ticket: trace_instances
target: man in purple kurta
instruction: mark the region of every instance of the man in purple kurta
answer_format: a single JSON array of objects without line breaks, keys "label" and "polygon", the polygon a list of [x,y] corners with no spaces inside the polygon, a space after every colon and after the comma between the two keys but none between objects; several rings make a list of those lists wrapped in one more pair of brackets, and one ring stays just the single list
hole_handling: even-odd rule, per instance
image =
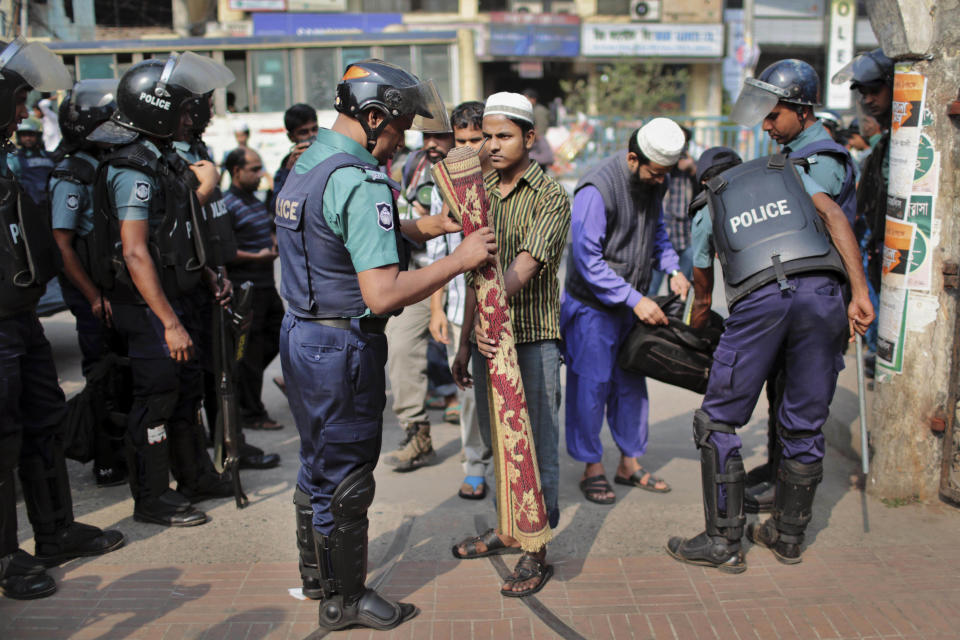
[{"label": "man in purple kurta", "polygon": [[670,242],[664,224],[662,206],[666,176],[678,160],[685,143],[684,133],[674,121],[659,117],[631,134],[626,152],[609,157],[592,169],[577,186],[572,211],[572,243],[561,310],[561,327],[567,367],[566,436],[568,454],[586,465],[580,486],[587,500],[611,505],[616,497],[604,474],[600,436],[605,413],[621,456],[614,482],[658,492],[670,491],[668,484],[644,470],[637,459],[646,452],[648,429],[648,400],[644,377],[621,370],[615,363],[618,349],[637,320],[650,324],[668,324],[659,306],[647,295],[653,267],[670,274],[670,290],[685,296],[690,283],[679,270],[679,259]]}]

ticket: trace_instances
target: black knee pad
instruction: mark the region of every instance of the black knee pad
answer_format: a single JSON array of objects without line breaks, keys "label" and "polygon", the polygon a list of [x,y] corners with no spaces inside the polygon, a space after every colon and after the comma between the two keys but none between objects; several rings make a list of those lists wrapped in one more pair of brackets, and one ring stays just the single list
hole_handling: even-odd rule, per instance
[{"label": "black knee pad", "polygon": [[342,595],[345,602],[354,601],[363,595],[367,568],[367,541],[368,526],[367,511],[373,500],[375,489],[373,470],[375,465],[371,463],[360,467],[345,478],[334,492],[330,507],[334,520],[334,528],[329,536],[318,536],[320,566],[325,584],[335,593]]},{"label": "black knee pad", "polygon": [[331,503],[331,512],[336,522],[349,522],[365,516],[367,511],[373,500],[375,491],[375,480],[373,474],[375,464],[366,464],[346,476],[334,492]]}]

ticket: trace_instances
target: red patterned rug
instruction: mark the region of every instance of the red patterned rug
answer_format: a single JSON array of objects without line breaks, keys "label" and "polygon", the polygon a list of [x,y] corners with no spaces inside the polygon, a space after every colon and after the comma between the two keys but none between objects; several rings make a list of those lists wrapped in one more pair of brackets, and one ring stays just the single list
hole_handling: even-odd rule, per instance
[{"label": "red patterned rug", "polygon": [[[500,262],[495,266],[487,266],[474,272],[473,284],[476,294],[480,324],[486,334],[499,336],[499,348],[495,358],[488,361],[489,401],[495,465],[499,532],[517,539],[525,551],[538,551],[552,538],[544,503],[531,427],[516,353],[514,336]],[[434,166],[433,173],[437,186],[455,217],[461,221],[465,236],[488,224],[489,203],[484,187],[479,159],[476,152],[467,146],[451,150],[447,158]]]}]

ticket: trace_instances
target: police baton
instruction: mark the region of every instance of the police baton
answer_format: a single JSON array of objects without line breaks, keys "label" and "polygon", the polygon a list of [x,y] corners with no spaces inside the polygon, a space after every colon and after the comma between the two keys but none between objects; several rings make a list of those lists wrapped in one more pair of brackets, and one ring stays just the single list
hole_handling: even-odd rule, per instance
[{"label": "police baton", "polygon": [[861,453],[862,471],[865,477],[869,472],[868,435],[866,417],[866,399],[865,380],[863,358],[862,336],[858,333],[855,334],[855,346],[857,365],[857,374],[860,430],[861,434]]}]

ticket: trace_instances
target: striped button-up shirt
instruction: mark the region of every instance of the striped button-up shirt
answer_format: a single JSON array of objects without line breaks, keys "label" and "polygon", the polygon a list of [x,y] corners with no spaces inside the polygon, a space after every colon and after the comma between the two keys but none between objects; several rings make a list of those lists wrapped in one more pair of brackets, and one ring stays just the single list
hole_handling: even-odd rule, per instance
[{"label": "striped button-up shirt", "polygon": [[485,176],[485,185],[490,203],[490,217],[495,233],[500,262],[505,270],[521,252],[526,251],[542,265],[537,275],[509,300],[511,317],[517,344],[560,338],[559,319],[560,299],[558,269],[565,246],[571,219],[570,201],[563,188],[554,180],[544,174],[538,163],[532,161],[513,190],[503,198],[499,192],[500,176],[495,170]]}]

